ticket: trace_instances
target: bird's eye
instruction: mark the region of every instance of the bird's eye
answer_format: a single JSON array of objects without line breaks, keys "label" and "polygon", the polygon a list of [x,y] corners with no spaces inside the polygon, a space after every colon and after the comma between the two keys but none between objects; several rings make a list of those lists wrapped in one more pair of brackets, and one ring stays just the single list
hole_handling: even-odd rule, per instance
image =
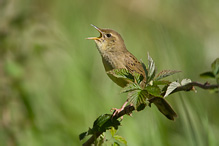
[{"label": "bird's eye", "polygon": [[106,35],[108,38],[111,37],[111,34],[106,34]]}]

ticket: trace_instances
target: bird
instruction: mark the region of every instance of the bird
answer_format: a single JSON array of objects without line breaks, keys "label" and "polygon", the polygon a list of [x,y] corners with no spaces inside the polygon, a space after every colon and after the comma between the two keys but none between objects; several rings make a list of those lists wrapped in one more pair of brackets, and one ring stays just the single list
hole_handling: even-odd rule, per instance
[{"label": "bird", "polygon": [[[141,86],[145,86],[146,81],[146,77],[144,69],[141,63],[133,54],[128,51],[125,44],[123,39],[119,33],[114,30],[106,28],[100,28],[92,24],[91,25],[100,33],[100,37],[88,37],[87,39],[95,41],[97,48],[101,56],[104,67],[106,72],[108,72],[115,69],[127,69],[130,73],[135,72],[143,76],[143,79],[141,83]],[[169,119],[174,120],[174,117],[176,117],[176,114],[169,105],[164,99],[162,100],[155,98],[156,99],[152,99],[152,100],[159,110]],[[119,86],[123,88],[128,85],[132,81],[124,78],[118,78],[114,76],[111,74],[107,73],[107,74],[111,80]],[[126,105],[127,105],[128,101],[126,101],[123,105],[121,109],[112,108],[115,110],[113,115],[117,114],[119,111],[123,110]]]}]

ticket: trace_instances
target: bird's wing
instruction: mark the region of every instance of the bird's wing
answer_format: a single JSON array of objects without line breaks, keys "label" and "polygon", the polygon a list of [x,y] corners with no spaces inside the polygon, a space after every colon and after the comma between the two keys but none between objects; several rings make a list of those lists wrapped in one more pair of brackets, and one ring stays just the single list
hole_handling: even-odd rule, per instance
[{"label": "bird's wing", "polygon": [[145,75],[144,70],[142,65],[137,59],[134,55],[129,52],[128,52],[124,59],[126,68],[131,72],[136,72],[140,74],[145,78]]}]

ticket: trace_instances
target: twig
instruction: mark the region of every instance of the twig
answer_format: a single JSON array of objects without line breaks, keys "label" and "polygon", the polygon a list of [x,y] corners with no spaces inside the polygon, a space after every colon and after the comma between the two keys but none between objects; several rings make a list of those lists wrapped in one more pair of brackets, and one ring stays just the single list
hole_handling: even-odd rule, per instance
[{"label": "twig", "polygon": [[171,94],[175,93],[176,92],[183,91],[187,91],[194,90],[194,88],[195,86],[203,89],[214,89],[219,88],[219,85],[215,84],[211,85],[207,82],[203,84],[198,82],[191,82],[187,84],[176,88]]}]

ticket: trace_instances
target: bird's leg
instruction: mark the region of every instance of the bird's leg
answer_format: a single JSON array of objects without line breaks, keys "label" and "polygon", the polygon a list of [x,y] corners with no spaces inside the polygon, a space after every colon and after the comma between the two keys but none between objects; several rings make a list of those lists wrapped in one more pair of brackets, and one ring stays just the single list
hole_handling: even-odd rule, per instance
[{"label": "bird's leg", "polygon": [[[128,102],[128,98],[125,103],[124,103],[120,109],[114,108],[111,109],[111,111],[114,110],[112,117],[112,118],[116,116],[117,114],[123,110],[124,110],[124,109],[126,106]],[[131,116],[131,113],[129,113],[127,114]],[[121,116],[121,121],[123,118],[123,116]]]}]

